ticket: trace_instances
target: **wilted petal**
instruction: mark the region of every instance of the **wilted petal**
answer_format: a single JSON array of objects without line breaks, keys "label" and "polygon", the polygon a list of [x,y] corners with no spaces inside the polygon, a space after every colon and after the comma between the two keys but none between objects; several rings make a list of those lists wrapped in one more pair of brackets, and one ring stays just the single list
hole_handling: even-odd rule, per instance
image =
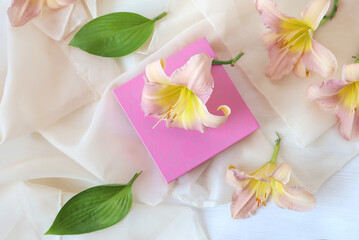
[{"label": "wilted petal", "polygon": [[359,81],[359,64],[357,63],[352,63],[354,64],[349,64],[344,66],[343,69],[343,80],[349,82],[354,82]]},{"label": "wilted petal", "polygon": [[352,111],[344,106],[340,104],[336,110],[336,115],[338,123],[339,132],[343,137],[345,139],[350,141],[354,141],[359,139],[359,112],[355,110],[353,111]]},{"label": "wilted petal", "polygon": [[285,48],[286,49],[281,49],[278,44],[276,45],[271,45],[268,50],[270,59],[270,63],[266,69],[265,74],[272,80],[278,80],[282,79],[282,77],[286,75],[292,71],[295,65],[302,54],[302,51],[290,51],[289,49]]},{"label": "wilted petal", "polygon": [[301,78],[305,78],[307,75],[307,71],[305,67],[302,62],[301,58],[300,58],[294,67],[293,72],[297,77]]},{"label": "wilted petal", "polygon": [[279,207],[291,210],[302,212],[310,211],[314,208],[316,204],[316,200],[313,194],[308,190],[304,188],[298,187],[292,187],[286,186],[272,178],[271,182],[272,192],[272,199]]},{"label": "wilted petal", "polygon": [[320,21],[322,20],[328,9],[330,5],[330,0],[312,0],[307,6],[303,12],[302,15],[303,21],[309,25],[313,30],[316,30],[319,25]]},{"label": "wilted petal", "polygon": [[169,79],[165,72],[164,71],[165,65],[165,61],[164,59],[160,59],[149,64],[147,64],[146,69],[145,71],[148,82],[159,83],[167,84],[169,83]]},{"label": "wilted petal", "polygon": [[8,14],[9,20],[11,24],[13,27],[17,27],[21,26],[25,24],[30,20],[40,14],[41,10],[42,1],[40,0],[12,0],[12,3],[7,12]]},{"label": "wilted petal", "polygon": [[330,75],[336,70],[337,66],[337,61],[333,53],[323,46],[314,40],[312,39],[308,49],[306,49],[304,53],[302,58],[302,62],[307,69],[312,70],[320,74],[324,77],[328,77]]},{"label": "wilted petal", "polygon": [[238,170],[233,167],[229,167],[226,173],[226,178],[228,183],[229,183],[233,186],[242,186],[244,180],[249,179],[253,179],[253,177],[245,173]]},{"label": "wilted petal", "polygon": [[206,103],[213,91],[214,83],[213,76],[212,78],[211,72],[212,62],[212,58],[211,58],[205,54],[198,54],[191,57],[187,63],[183,66],[175,71],[170,78],[171,83],[182,85],[187,87],[195,93],[197,97],[201,99],[203,103]]},{"label": "wilted petal", "polygon": [[291,168],[288,164],[284,163],[283,163],[272,173],[271,177],[285,184],[289,181],[291,173]]},{"label": "wilted petal", "polygon": [[260,14],[264,25],[271,29],[272,31],[276,33],[280,33],[281,31],[281,27],[282,21],[286,19],[286,15],[285,17],[278,9],[276,4],[271,0],[256,0],[255,5],[257,9],[257,10]]},{"label": "wilted petal", "polygon": [[181,92],[182,86],[175,86],[177,85],[151,83],[151,82],[146,81],[143,89],[142,96],[141,107],[145,114],[145,116],[152,115],[160,115],[166,112],[177,102]]},{"label": "wilted petal", "polygon": [[257,208],[257,204],[255,190],[252,185],[254,185],[249,181],[248,181],[241,187],[243,188],[238,187],[234,192],[232,196],[232,203],[230,207],[231,214],[232,218],[239,219],[247,218],[253,215],[258,207]]},{"label": "wilted petal", "polygon": [[336,107],[340,99],[338,95],[339,91],[345,86],[349,84],[341,80],[332,79],[334,80],[325,81],[321,83],[314,84],[309,87],[307,91],[307,98],[312,101],[316,101],[322,108],[326,110],[328,109],[332,109]]}]

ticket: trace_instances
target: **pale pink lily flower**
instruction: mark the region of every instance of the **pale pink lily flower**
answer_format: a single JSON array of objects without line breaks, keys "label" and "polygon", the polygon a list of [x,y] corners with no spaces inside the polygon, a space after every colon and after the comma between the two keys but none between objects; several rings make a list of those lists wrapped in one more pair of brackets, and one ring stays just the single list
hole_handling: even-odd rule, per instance
[{"label": "pale pink lily flower", "polygon": [[224,116],[217,116],[209,113],[205,105],[212,93],[214,85],[214,81],[211,74],[212,58],[204,54],[199,54],[191,57],[189,61],[183,66],[175,71],[169,78],[164,71],[165,65],[165,61],[162,59],[151,63],[146,66],[145,83],[142,95],[141,107],[147,117],[150,115],[160,119],[158,123],[165,119],[167,127],[182,128],[186,130],[195,130],[203,133],[207,127],[216,128],[223,124],[227,119],[231,111],[229,107],[224,105],[219,106],[217,110],[223,110]]},{"label": "pale pink lily flower", "polygon": [[308,77],[310,70],[314,71],[327,78],[330,75],[337,69],[337,62],[335,56],[326,48],[313,39],[313,33],[318,27],[328,9],[330,4],[330,0],[312,0],[303,11],[301,20],[286,16],[279,11],[276,4],[271,0],[256,0],[255,5],[262,18],[263,23],[272,31],[263,36],[264,44],[268,51],[270,59],[270,63],[266,69],[265,74],[272,80],[280,80],[284,76],[293,71],[296,76],[301,78]]},{"label": "pale pink lily flower", "polygon": [[10,22],[13,27],[17,27],[21,26],[25,24],[30,20],[40,14],[44,5],[46,5],[51,9],[58,9],[71,4],[77,0],[12,0],[12,3],[7,12]]},{"label": "pale pink lily flower", "polygon": [[266,203],[271,195],[272,195],[271,199],[281,208],[302,212],[309,211],[314,208],[316,204],[316,200],[313,194],[308,190],[304,188],[292,186],[286,186],[290,178],[291,170],[289,164],[283,163],[277,167],[276,160],[279,148],[280,139],[278,135],[272,159],[250,174],[244,173],[232,166],[228,168],[226,176],[228,182],[236,188],[232,196],[232,203],[230,207],[232,218],[239,219],[247,218],[253,215],[258,208],[262,206],[266,206]]},{"label": "pale pink lily flower", "polygon": [[338,123],[339,133],[347,140],[354,141],[359,139],[359,66],[358,62],[353,64],[343,66],[342,80],[335,79],[312,85],[308,88],[307,97],[311,100],[316,102],[325,110],[334,110],[335,112]]}]

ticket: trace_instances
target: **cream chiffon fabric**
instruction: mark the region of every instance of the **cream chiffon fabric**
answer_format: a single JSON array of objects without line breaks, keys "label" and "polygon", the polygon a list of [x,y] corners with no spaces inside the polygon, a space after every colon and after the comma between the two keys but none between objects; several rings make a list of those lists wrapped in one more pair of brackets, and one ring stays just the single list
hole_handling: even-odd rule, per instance
[{"label": "cream chiffon fabric", "polygon": [[[279,161],[288,162],[293,168],[293,181],[316,191],[326,180],[359,152],[359,144],[343,141],[337,131],[333,114],[321,111],[316,105],[307,101],[305,97],[306,88],[310,83],[326,80],[313,73],[309,79],[298,79],[291,74],[279,82],[273,84],[264,75],[264,69],[269,61],[260,36],[266,31],[252,2],[248,0],[219,1],[213,0],[120,0],[79,0],[76,4],[54,12],[45,9],[42,17],[37,17],[23,27],[15,29],[9,26],[6,13],[10,1],[0,1],[0,141],[0,229],[0,239],[60,239],[56,236],[43,236],[62,205],[74,194],[88,187],[108,183],[126,183],[136,171],[144,171],[133,187],[135,203],[129,215],[120,223],[106,230],[84,235],[62,237],[69,239],[207,239],[189,207],[176,204],[166,205],[163,200],[173,197],[190,206],[208,207],[229,202],[234,188],[227,185],[224,177],[227,165],[233,164],[249,171],[256,168],[268,160],[272,152],[275,136],[274,131],[278,131],[283,138]],[[223,59],[230,58],[243,49],[245,55],[235,67],[225,67],[228,73],[260,124],[261,129],[170,184],[166,184],[112,93],[113,89],[143,72],[146,64],[154,60],[167,57],[203,36],[207,38],[217,55]],[[67,45],[79,27],[94,17],[117,11],[137,12],[151,18],[166,10],[169,15],[157,22],[153,37],[140,49],[129,56],[118,59],[107,59],[93,56]],[[358,20],[352,13],[359,12],[359,5],[352,0],[342,0],[336,18],[319,29],[315,34],[316,39],[331,50],[338,58],[338,69],[333,77],[340,77],[342,65],[352,61],[351,56],[359,51],[356,41],[359,37]],[[276,0],[280,8],[297,17],[308,1]]]}]

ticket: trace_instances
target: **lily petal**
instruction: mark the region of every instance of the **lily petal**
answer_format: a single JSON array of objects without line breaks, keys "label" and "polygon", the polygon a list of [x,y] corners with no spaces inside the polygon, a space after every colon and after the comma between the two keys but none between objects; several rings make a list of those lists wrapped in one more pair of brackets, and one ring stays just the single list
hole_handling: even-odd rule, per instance
[{"label": "lily petal", "polygon": [[13,27],[17,27],[21,26],[25,24],[30,20],[40,14],[41,10],[42,1],[38,0],[12,0],[12,3],[7,12],[9,19],[10,22]]},{"label": "lily petal", "polygon": [[296,211],[303,212],[309,211],[314,208],[316,204],[316,200],[312,192],[304,188],[298,187],[291,187],[284,185],[278,181],[271,179],[272,195],[272,199],[279,207],[287,209]]},{"label": "lily petal", "polygon": [[190,90],[188,90],[187,95],[183,97],[188,99],[183,103],[184,106],[182,112],[178,113],[175,118],[167,120],[167,127],[173,127],[182,128],[188,130],[195,130],[199,131],[203,133],[205,131],[205,127],[210,127],[214,128],[218,127],[224,123],[227,119],[230,113],[229,107],[225,106],[220,106],[217,110],[222,110],[225,115],[223,116],[217,116],[209,113],[204,103]]},{"label": "lily petal", "polygon": [[312,29],[312,30],[316,30],[318,28],[319,24],[328,10],[328,9],[330,5],[330,0],[312,0],[306,7],[302,14],[303,21],[309,25]]},{"label": "lily petal", "polygon": [[269,55],[270,59],[270,63],[266,69],[265,74],[273,81],[282,79],[282,77],[286,75],[292,71],[299,58],[301,57],[302,53],[302,51],[291,51],[288,49],[281,49],[278,45],[271,45],[268,50]]},{"label": "lily petal", "polygon": [[337,61],[335,57],[332,52],[314,40],[312,39],[308,49],[306,49],[304,53],[302,58],[302,62],[307,69],[312,70],[319,73],[320,74],[324,77],[328,77],[330,75],[336,70],[337,66]]},{"label": "lily petal", "polygon": [[165,65],[165,61],[164,59],[160,59],[149,64],[147,64],[146,69],[146,75],[148,82],[157,83],[161,83],[168,84],[169,82],[169,78],[164,71]]},{"label": "lily petal", "polygon": [[214,128],[216,128],[220,126],[225,123],[231,113],[231,109],[227,106],[226,105],[222,105],[217,108],[217,111],[221,111],[225,114],[222,116],[214,115],[209,112],[204,104],[204,103],[199,100],[198,101],[198,112],[199,116],[202,120],[203,124],[207,127]]},{"label": "lily petal", "polygon": [[271,0],[255,0],[255,5],[257,10],[260,14],[264,25],[271,29],[272,31],[276,33],[280,33],[282,28],[281,25],[282,23],[287,17],[281,13],[277,7],[276,3]]},{"label": "lily petal", "polygon": [[339,105],[337,109],[336,110],[336,115],[338,123],[339,132],[343,137],[345,139],[349,141],[355,141],[359,139],[359,112],[357,111],[351,112],[351,110],[346,108],[344,105]]},{"label": "lily petal", "polygon": [[206,103],[213,91],[214,83],[213,76],[212,78],[211,72],[212,62],[212,58],[211,58],[205,54],[199,54],[192,56],[189,60],[185,65],[178,69],[171,75],[170,79],[171,83],[182,85],[187,87],[191,90],[201,99],[203,103]]},{"label": "lily petal", "polygon": [[344,66],[343,68],[343,72],[342,74],[343,78],[342,79],[348,82],[354,82],[359,81],[359,64],[357,63],[352,63],[354,64],[349,64]]},{"label": "lily petal", "polygon": [[307,91],[307,98],[312,101],[316,101],[324,110],[327,110],[332,109],[336,107],[340,99],[339,95],[338,94],[343,87],[349,84],[350,83],[345,82],[345,81],[333,79],[334,80],[325,81],[321,83],[314,84],[310,86],[309,87]]},{"label": "lily petal", "polygon": [[303,64],[301,59],[300,58],[294,67],[293,72],[298,78],[305,78],[307,76],[307,72],[305,66]]},{"label": "lily petal", "polygon": [[276,170],[272,173],[271,177],[277,180],[278,181],[282,182],[284,184],[288,183],[288,182],[290,178],[291,172],[291,168],[288,164],[284,163],[283,163],[279,166],[278,166]]},{"label": "lily petal", "polygon": [[78,0],[47,0],[47,4],[49,8],[54,9],[62,8],[62,7],[72,4],[76,1]]},{"label": "lily petal", "polygon": [[243,172],[242,172],[237,169],[233,168],[229,168],[226,173],[226,176],[227,182],[233,186],[242,186],[244,180],[249,179],[257,179],[252,176]]},{"label": "lily petal", "polygon": [[266,178],[271,176],[274,171],[277,167],[275,163],[268,161],[270,162],[268,162],[264,164],[249,175],[253,176],[256,179],[264,181],[263,180]]},{"label": "lily petal", "polygon": [[231,214],[232,218],[236,219],[240,219],[247,218],[253,215],[254,214],[256,209],[258,208],[256,199],[255,190],[250,186],[252,185],[250,181],[248,181],[240,188],[238,187],[234,192],[232,196],[232,203],[230,207]]},{"label": "lily petal", "polygon": [[169,84],[161,84],[153,83],[146,81],[143,89],[142,96],[141,107],[145,114],[145,116],[154,115],[160,115],[166,112],[177,102],[181,92],[182,86],[178,86]]},{"label": "lily petal", "polygon": [[278,41],[278,37],[277,34],[274,33],[270,31],[270,32],[265,33],[262,37],[262,38],[264,45],[267,49],[272,45],[273,45]]}]

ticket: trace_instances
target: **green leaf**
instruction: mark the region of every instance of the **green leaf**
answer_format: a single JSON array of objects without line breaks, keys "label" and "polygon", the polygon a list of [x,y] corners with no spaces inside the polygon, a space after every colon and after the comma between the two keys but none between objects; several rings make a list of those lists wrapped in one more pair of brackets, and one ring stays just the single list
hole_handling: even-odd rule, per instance
[{"label": "green leaf", "polygon": [[116,184],[96,186],[83,191],[71,198],[62,208],[56,217],[52,225],[45,235],[64,235],[88,233],[91,232],[109,227],[119,222],[127,215],[131,208],[132,204],[132,184],[142,172],[136,173],[129,183],[125,185]]},{"label": "green leaf", "polygon": [[143,45],[151,35],[153,31],[155,22],[165,16],[168,13],[164,12],[152,20],[138,14],[127,12],[118,12],[109,14],[93,19],[82,27],[74,36],[69,45],[72,46],[77,47],[91,54],[106,57],[121,57],[131,53]]}]

